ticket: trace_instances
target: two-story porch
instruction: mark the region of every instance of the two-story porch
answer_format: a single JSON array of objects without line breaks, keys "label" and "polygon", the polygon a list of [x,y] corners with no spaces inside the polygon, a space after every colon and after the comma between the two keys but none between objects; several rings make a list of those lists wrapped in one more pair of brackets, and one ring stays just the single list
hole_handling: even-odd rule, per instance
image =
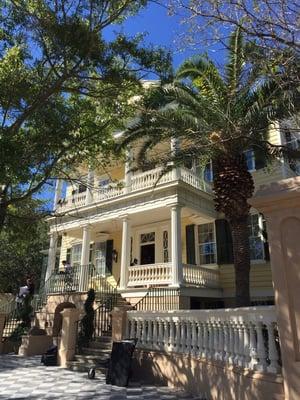
[{"label": "two-story porch", "polygon": [[[103,188],[100,195],[97,190],[84,192],[85,199],[79,206],[77,193],[67,197],[61,208],[65,207],[65,212],[61,214],[60,222],[52,226],[50,237],[50,246],[47,277],[55,270],[56,243],[60,235],[62,239],[59,266],[61,270],[63,260],[67,260],[72,266],[77,268],[78,273],[84,275],[86,266],[92,264],[99,275],[106,276],[113,276],[122,295],[134,302],[145,295],[149,287],[164,287],[181,288],[182,295],[189,299],[212,298],[218,300],[221,296],[218,267],[215,258],[215,244],[214,233],[207,230],[206,235],[211,238],[205,240],[205,246],[196,240],[197,235],[196,224],[210,224],[216,218],[209,186],[191,171],[185,168],[176,168],[160,178],[161,171],[158,169],[145,172],[132,177],[130,190],[126,187],[113,191],[108,187],[105,198]],[[78,283],[78,290],[82,291],[87,289]],[[77,282],[84,282],[79,277]]]}]

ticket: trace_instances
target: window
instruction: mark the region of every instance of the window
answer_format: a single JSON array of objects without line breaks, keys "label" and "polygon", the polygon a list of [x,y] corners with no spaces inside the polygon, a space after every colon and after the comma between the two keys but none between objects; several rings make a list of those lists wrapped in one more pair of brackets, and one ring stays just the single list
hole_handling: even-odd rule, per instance
[{"label": "window", "polygon": [[72,246],[71,257],[71,264],[74,266],[79,266],[81,262],[81,254],[82,246],[81,244],[77,244],[77,245]]},{"label": "window", "polygon": [[[286,146],[291,149],[294,150],[298,150],[300,147],[300,138],[298,135],[300,134],[297,132],[293,133],[288,130],[285,130],[285,138]],[[290,167],[296,174],[300,175],[300,165],[299,161],[293,160],[288,160],[288,163]]]},{"label": "window", "polygon": [[87,188],[86,185],[80,183],[78,187],[78,193],[81,193],[86,192]]},{"label": "window", "polygon": [[249,218],[249,225],[248,223],[249,231],[250,254],[250,259],[253,260],[263,260],[264,258],[264,249],[262,222],[262,217],[258,214],[252,214]]},{"label": "window", "polygon": [[107,187],[109,185],[110,181],[109,179],[100,179],[99,183],[99,187],[104,188],[102,187]]},{"label": "window", "polygon": [[210,223],[206,224],[198,225],[198,237],[199,259],[201,265],[206,264],[212,264],[216,263],[216,248],[214,232],[214,223]]},{"label": "window", "polygon": [[200,162],[196,160],[195,163],[195,173],[202,179],[204,178],[205,181],[210,183],[213,182],[213,171],[212,162],[211,160],[204,166],[198,163]]},{"label": "window", "polygon": [[244,152],[244,153],[248,170],[249,171],[254,171],[256,169],[255,164],[255,155],[253,149],[250,149]]},{"label": "window", "polygon": [[155,242],[155,232],[151,232],[147,233],[141,234],[140,239],[141,237],[141,244],[150,243]]},{"label": "window", "polygon": [[169,258],[168,243],[168,231],[166,230],[164,231],[163,232],[163,261],[164,263],[169,262]]},{"label": "window", "polygon": [[210,183],[213,182],[213,172],[212,161],[208,162],[210,163],[207,163],[204,169],[204,177],[205,181],[210,182]]}]

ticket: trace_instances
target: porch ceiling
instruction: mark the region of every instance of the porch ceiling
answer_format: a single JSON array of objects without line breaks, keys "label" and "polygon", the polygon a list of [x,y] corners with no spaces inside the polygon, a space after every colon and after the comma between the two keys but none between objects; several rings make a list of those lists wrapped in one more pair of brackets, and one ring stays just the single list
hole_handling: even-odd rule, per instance
[{"label": "porch ceiling", "polygon": [[[171,217],[171,212],[169,207],[157,208],[159,209],[148,210],[130,215],[129,218],[131,222],[131,226],[135,227],[170,221]],[[122,231],[122,220],[120,219],[112,218],[111,220],[107,220],[102,222],[95,223],[91,223],[92,236],[96,235],[100,237],[101,235],[110,234],[114,232]],[[192,223],[201,224],[211,222],[211,217],[199,214],[188,208],[184,207],[182,208],[181,217],[184,218],[190,218]],[[81,239],[82,237],[82,227],[76,227],[75,229],[70,229],[65,232],[69,235]]]}]

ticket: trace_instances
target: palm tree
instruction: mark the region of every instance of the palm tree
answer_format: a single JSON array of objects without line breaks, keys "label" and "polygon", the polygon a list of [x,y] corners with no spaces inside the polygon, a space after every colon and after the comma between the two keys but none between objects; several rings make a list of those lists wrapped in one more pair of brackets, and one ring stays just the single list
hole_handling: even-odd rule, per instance
[{"label": "palm tree", "polygon": [[157,157],[150,151],[163,140],[173,137],[180,139],[181,147],[174,156],[166,154],[160,160],[167,170],[170,161],[181,163],[191,158],[197,158],[205,165],[208,160],[212,160],[214,171],[213,191],[216,211],[223,212],[231,228],[233,241],[233,251],[235,272],[236,306],[247,306],[250,302],[249,278],[250,274],[250,252],[248,222],[250,206],[247,201],[253,195],[254,189],[253,179],[247,168],[245,152],[251,150],[264,155],[267,161],[285,152],[285,148],[273,146],[266,138],[271,122],[293,114],[300,97],[287,85],[278,85],[275,80],[268,79],[259,68],[249,61],[249,56],[255,47],[244,42],[241,31],[237,29],[231,35],[228,46],[228,54],[225,68],[219,69],[206,55],[190,59],[183,63],[177,72],[174,81],[170,84],[158,87],[146,94],[139,116],[126,131],[123,145],[138,140],[142,143],[137,160],[138,164],[157,164]]}]

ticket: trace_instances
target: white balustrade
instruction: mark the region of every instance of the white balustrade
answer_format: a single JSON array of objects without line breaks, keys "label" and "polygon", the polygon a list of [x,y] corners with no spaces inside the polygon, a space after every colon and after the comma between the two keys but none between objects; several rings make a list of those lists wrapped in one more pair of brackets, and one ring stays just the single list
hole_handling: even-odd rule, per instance
[{"label": "white balustrade", "polygon": [[127,286],[138,286],[158,284],[167,284],[171,283],[171,275],[172,271],[171,267],[171,263],[156,263],[158,264],[136,265],[128,267],[129,271],[129,278]]},{"label": "white balustrade", "polygon": [[[155,169],[151,170],[132,176],[130,180],[130,187],[125,187],[125,182],[122,180],[116,183],[112,183],[110,186],[102,188],[94,188],[91,192],[92,203],[106,201],[123,195],[128,193],[150,188],[174,181],[174,178],[171,171],[169,171],[163,175],[161,175],[162,170],[160,167]],[[211,193],[210,185],[205,182],[204,180],[197,176],[191,171],[185,168],[180,168],[181,171],[179,175],[181,180],[197,189]],[[86,203],[87,192],[81,192],[66,198],[62,203],[58,204],[57,209],[58,212],[62,212],[73,208],[84,206]]]},{"label": "white balustrade", "polygon": [[219,276],[219,271],[194,265],[183,264],[183,275],[185,283],[199,286],[203,287],[218,288],[220,287]]},{"label": "white balustrade", "polygon": [[161,168],[157,168],[152,170],[151,170],[132,176],[131,181],[131,192],[144,189],[151,187],[153,187],[156,185],[160,185],[160,184],[172,181],[172,176],[171,171],[166,173],[162,175],[161,176],[162,170]]},{"label": "white balustrade", "polygon": [[274,306],[263,306],[233,309],[165,311],[164,312],[150,311],[131,311],[127,313],[128,317],[129,331],[132,337],[138,339],[137,347],[144,349],[181,353],[216,362],[256,371],[276,373],[280,372],[280,361],[278,336],[275,311]]},{"label": "white balustrade", "polygon": [[181,168],[181,180],[196,188],[197,189],[207,192],[211,193],[212,192],[211,187],[205,180],[196,175],[190,170],[186,168]]}]

